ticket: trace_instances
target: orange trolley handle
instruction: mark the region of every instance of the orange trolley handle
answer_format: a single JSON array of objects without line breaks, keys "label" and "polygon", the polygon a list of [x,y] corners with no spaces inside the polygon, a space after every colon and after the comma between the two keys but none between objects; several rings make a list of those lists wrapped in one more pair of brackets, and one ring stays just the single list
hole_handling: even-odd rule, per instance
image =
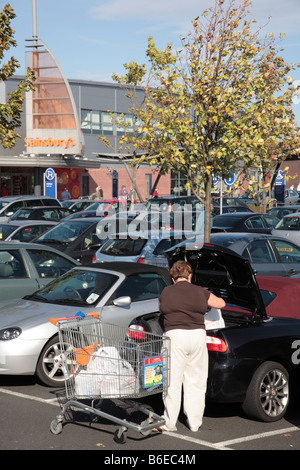
[{"label": "orange trolley handle", "polygon": [[78,319],[87,317],[91,317],[98,318],[98,313],[94,312],[89,313],[91,314],[85,314],[82,312],[77,312],[77,314],[73,316],[67,317],[63,317],[55,319],[56,318],[50,318],[49,322],[53,324],[53,325],[57,325],[58,322],[71,320],[74,319]]}]

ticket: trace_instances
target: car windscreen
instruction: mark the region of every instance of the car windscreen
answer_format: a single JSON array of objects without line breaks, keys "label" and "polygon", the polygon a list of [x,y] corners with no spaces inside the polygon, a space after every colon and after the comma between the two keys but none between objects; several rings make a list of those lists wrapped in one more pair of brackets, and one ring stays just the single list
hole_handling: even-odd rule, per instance
[{"label": "car windscreen", "polygon": [[17,220],[24,219],[28,219],[32,213],[31,209],[29,208],[20,208],[22,209],[18,209],[12,217],[11,215],[11,220]]},{"label": "car windscreen", "polygon": [[5,240],[12,232],[16,230],[17,227],[13,225],[4,225],[0,224],[0,240]]},{"label": "car windscreen", "polygon": [[85,220],[75,221],[66,221],[62,222],[51,229],[44,234],[36,240],[38,243],[42,241],[43,242],[57,241],[65,244],[69,244],[72,242],[92,224],[95,222]]},{"label": "car windscreen", "polygon": [[102,247],[101,254],[113,256],[136,256],[140,254],[147,241],[146,239],[140,239],[142,238],[135,239],[129,237],[125,239],[116,239],[110,240]]},{"label": "car windscreen", "polygon": [[6,206],[7,206],[10,201],[0,201],[0,211]]},{"label": "car windscreen", "polygon": [[300,230],[300,217],[294,216],[285,216],[279,221],[275,228],[277,229],[275,230],[287,230],[285,229],[292,230]]},{"label": "car windscreen", "polygon": [[119,278],[115,275],[102,271],[90,271],[79,269],[69,271],[33,294],[25,298],[58,304],[69,304],[88,307],[97,304],[109,290]]}]

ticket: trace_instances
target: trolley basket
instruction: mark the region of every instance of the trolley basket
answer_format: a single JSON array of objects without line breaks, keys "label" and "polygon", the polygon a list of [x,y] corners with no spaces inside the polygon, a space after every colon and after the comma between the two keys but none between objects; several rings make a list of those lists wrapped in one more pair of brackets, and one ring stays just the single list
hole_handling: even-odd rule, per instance
[{"label": "trolley basket", "polygon": [[[50,429],[55,434],[61,432],[63,419],[68,408],[75,406],[89,413],[104,417],[122,426],[115,433],[115,442],[125,442],[125,433],[129,427],[145,435],[150,434],[153,427],[158,427],[165,423],[164,419],[146,408],[132,401],[131,399],[144,397],[149,395],[166,392],[169,382],[170,359],[169,354],[169,338],[151,333],[143,333],[143,338],[135,341],[127,337],[128,329],[115,325],[104,323],[97,313],[93,312],[87,315],[79,314],[71,318],[50,319],[51,323],[57,324],[61,350],[67,402],[63,407],[62,412],[51,424]],[[148,419],[142,423],[138,425],[103,412],[99,407],[89,406],[82,402],[88,399],[102,403],[102,399],[115,399],[130,400],[130,404],[148,415]]]}]

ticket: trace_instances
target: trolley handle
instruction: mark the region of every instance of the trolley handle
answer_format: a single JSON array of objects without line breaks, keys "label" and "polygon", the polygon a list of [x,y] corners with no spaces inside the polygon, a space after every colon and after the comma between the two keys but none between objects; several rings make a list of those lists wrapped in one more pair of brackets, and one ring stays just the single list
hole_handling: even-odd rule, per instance
[{"label": "trolley handle", "polygon": [[91,314],[85,314],[82,312],[77,312],[76,315],[68,317],[63,317],[55,319],[56,318],[51,318],[50,317],[49,322],[56,326],[58,322],[71,320],[74,319],[78,319],[87,317],[91,317],[98,318],[98,313],[94,312],[89,313]]}]

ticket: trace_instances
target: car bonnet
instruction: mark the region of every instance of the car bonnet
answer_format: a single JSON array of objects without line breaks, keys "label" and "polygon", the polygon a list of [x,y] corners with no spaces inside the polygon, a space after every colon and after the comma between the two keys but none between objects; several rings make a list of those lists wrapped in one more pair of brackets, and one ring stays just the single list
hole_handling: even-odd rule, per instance
[{"label": "car bonnet", "polygon": [[253,315],[259,315],[266,318],[267,316],[261,293],[258,286],[256,278],[249,262],[231,250],[224,247],[209,243],[205,244],[199,244],[197,248],[192,244],[191,243],[165,251],[170,268],[177,260],[185,260],[191,264],[193,271],[193,275],[192,282],[206,288],[216,295],[223,298],[227,305],[230,304],[251,310]]}]

